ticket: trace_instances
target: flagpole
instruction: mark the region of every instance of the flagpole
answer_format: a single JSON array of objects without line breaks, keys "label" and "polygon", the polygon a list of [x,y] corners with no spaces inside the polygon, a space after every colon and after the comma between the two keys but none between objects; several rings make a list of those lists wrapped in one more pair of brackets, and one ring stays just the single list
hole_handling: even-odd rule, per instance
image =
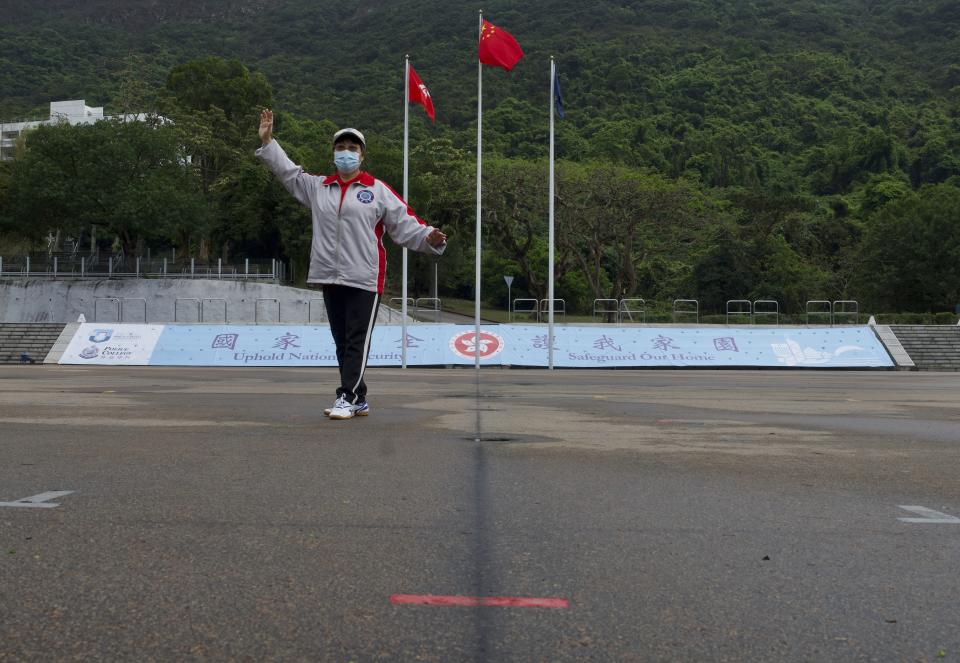
[{"label": "flagpole", "polygon": [[555,154],[555,122],[554,118],[555,108],[555,83],[556,69],[554,57],[550,57],[550,91],[548,96],[550,108],[549,157],[549,199],[548,208],[549,212],[548,267],[548,366],[551,371],[554,367],[554,238],[555,169],[554,164]]},{"label": "flagpole", "polygon": [[[480,370],[480,332],[480,314],[481,308],[480,304],[481,288],[481,205],[482,147],[482,64],[478,57],[478,116],[477,139],[477,174],[475,248],[475,335],[474,339],[475,349],[475,369]],[[478,40],[482,34],[483,20],[482,9],[479,14]]]},{"label": "flagpole", "polygon": [[[409,54],[405,58],[404,97],[404,127],[403,150],[403,201],[409,201],[409,151],[408,147],[409,139],[409,91],[410,69]],[[408,309],[407,305],[408,291],[408,250],[405,246],[402,250],[402,291],[401,320],[402,333],[401,338],[402,353],[402,369],[407,368],[407,319]]]}]

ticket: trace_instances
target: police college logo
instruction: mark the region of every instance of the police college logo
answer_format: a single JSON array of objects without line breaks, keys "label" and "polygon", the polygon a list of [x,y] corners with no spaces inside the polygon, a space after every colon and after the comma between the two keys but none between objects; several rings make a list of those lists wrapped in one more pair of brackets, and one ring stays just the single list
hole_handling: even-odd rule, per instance
[{"label": "police college logo", "polygon": [[95,346],[89,346],[81,351],[79,354],[81,358],[88,359],[92,359],[96,358],[99,354],[99,349]]},{"label": "police college logo", "polygon": [[95,343],[100,343],[108,341],[112,336],[112,329],[95,329],[93,334],[89,336],[89,340]]},{"label": "police college logo", "polygon": [[371,203],[374,199],[374,193],[367,189],[363,189],[357,193],[357,199],[362,203],[367,204]]}]

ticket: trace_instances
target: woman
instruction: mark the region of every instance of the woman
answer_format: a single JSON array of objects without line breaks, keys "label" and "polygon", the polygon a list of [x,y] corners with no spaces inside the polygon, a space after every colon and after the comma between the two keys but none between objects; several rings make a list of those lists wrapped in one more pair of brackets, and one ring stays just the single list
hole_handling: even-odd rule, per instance
[{"label": "woman", "polygon": [[273,114],[269,108],[262,111],[259,133],[262,144],[256,153],[295,198],[311,209],[313,229],[310,265],[307,283],[322,286],[325,308],[336,347],[340,378],[336,402],[325,413],[331,419],[346,419],[368,415],[367,388],[363,378],[373,329],[385,279],[386,257],[382,241],[385,230],[396,243],[413,250],[440,255],[446,249],[446,235],[418,218],[402,199],[386,184],[360,169],[365,153],[365,137],[357,129],[340,129],[333,135],[333,160],[337,172],[327,176],[311,175],[292,162],[272,136]]}]

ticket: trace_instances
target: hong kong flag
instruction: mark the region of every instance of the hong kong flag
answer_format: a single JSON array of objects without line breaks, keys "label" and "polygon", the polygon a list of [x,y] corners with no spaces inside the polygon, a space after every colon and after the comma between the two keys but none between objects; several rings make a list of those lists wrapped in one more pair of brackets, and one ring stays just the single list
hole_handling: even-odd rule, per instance
[{"label": "hong kong flag", "polygon": [[479,60],[482,64],[498,66],[510,71],[523,56],[524,54],[517,40],[508,32],[483,19],[478,48]]},{"label": "hong kong flag", "polygon": [[412,64],[409,69],[409,80],[408,82],[410,102],[420,104],[424,107],[427,114],[430,119],[435,122],[435,112],[432,98],[429,91],[414,69]]}]

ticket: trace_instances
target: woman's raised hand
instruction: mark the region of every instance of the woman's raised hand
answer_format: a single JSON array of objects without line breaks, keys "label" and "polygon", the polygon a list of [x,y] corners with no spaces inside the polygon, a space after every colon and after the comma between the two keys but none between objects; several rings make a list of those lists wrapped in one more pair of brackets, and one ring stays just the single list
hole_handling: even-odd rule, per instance
[{"label": "woman's raised hand", "polygon": [[259,129],[259,135],[263,145],[267,145],[272,140],[273,120],[273,114],[271,109],[264,109],[261,113],[261,119]]}]

